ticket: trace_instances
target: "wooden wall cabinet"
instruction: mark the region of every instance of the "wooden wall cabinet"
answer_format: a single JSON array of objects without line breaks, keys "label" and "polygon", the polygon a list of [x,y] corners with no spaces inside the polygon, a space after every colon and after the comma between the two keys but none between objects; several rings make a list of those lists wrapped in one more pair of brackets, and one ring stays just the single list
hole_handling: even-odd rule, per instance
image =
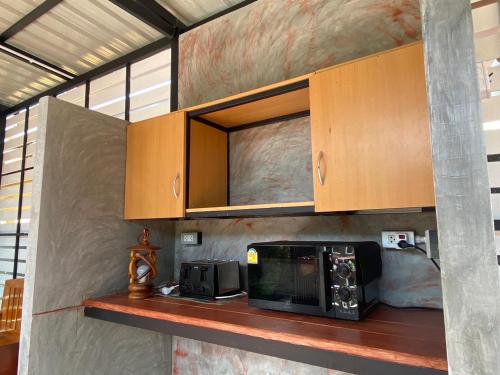
[{"label": "wooden wall cabinet", "polygon": [[125,219],[179,218],[184,216],[185,206],[186,115],[183,110],[165,115],[135,123],[128,126],[127,135],[127,151],[125,197]]},{"label": "wooden wall cabinet", "polygon": [[310,81],[311,125],[315,207],[316,212],[323,212],[424,207],[435,206],[432,168],[430,135],[422,45],[420,43],[344,64],[312,75]]},{"label": "wooden wall cabinet", "polygon": [[[368,210],[420,208],[435,206],[432,169],[431,148],[422,43],[407,46],[363,58],[307,75],[130,125],[128,129],[125,219],[220,217],[283,214],[303,214]],[[275,202],[242,206],[231,205],[230,198],[229,160],[230,156],[228,141],[231,132],[303,116],[311,116],[311,141],[314,188],[314,201],[281,203]]]}]

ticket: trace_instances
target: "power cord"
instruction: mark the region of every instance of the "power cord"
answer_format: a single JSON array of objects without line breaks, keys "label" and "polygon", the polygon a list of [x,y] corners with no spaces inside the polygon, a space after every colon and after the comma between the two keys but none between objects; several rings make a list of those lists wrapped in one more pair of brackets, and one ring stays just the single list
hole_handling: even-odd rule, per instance
[{"label": "power cord", "polygon": [[[418,245],[413,245],[404,240],[402,240],[398,242],[398,246],[403,249],[408,248],[413,248],[422,252],[427,255],[427,252],[423,249],[417,246]],[[433,258],[430,258],[430,259],[438,270],[441,271],[440,267],[437,263]]]}]

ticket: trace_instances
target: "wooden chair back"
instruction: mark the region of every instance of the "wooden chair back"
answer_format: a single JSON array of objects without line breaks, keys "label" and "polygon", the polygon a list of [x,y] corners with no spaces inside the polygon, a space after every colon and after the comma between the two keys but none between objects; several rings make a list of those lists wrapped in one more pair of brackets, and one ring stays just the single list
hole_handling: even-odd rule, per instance
[{"label": "wooden chair back", "polygon": [[6,280],[4,290],[0,314],[0,332],[6,332],[11,331],[16,332],[20,332],[22,309],[22,305],[24,285],[24,279],[13,279],[11,280]]}]

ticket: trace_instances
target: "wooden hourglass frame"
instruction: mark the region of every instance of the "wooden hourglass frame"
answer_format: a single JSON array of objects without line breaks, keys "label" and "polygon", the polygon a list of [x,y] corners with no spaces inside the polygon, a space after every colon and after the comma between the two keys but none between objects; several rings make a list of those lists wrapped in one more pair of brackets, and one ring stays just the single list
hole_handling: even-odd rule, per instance
[{"label": "wooden hourglass frame", "polygon": [[[161,248],[150,244],[149,239],[149,230],[145,227],[139,239],[139,244],[131,247],[129,247],[130,254],[129,273],[129,299],[144,299],[153,295],[153,284],[152,282],[157,275],[156,259],[157,260],[156,252]],[[149,270],[143,274],[138,275],[138,268],[142,265],[149,267]]]}]

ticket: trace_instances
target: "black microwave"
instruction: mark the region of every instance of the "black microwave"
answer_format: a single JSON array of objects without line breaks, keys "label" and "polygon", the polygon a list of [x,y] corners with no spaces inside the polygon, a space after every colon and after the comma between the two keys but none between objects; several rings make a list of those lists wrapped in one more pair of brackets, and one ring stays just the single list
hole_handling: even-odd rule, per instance
[{"label": "black microwave", "polygon": [[277,242],[253,243],[247,249],[249,305],[254,307],[353,320],[360,320],[374,307],[378,300],[378,280],[382,271],[380,247],[376,242],[356,242],[281,241]]}]

